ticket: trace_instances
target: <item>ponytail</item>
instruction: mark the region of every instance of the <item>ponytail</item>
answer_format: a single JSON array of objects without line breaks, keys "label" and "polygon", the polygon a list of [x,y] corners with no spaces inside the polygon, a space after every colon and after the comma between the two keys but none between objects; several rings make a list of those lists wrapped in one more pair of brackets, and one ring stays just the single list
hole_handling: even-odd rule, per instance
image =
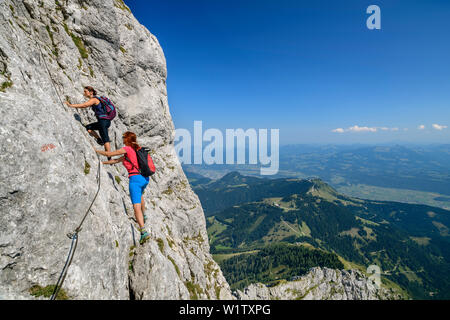
[{"label": "ponytail", "polygon": [[135,142],[132,142],[132,143],[131,147],[136,151],[138,151],[140,149],[140,145]]}]

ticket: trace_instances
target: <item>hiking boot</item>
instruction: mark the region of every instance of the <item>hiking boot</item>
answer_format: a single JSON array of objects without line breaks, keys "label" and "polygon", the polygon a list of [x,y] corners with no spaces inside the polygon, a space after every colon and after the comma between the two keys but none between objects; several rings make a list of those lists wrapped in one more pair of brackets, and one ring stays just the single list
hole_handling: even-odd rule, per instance
[{"label": "hiking boot", "polygon": [[150,234],[148,232],[144,232],[146,233],[141,234],[140,241],[139,240],[140,244],[144,244],[150,237]]},{"label": "hiking boot", "polygon": [[103,146],[104,144],[103,140],[101,138],[97,138],[96,141],[99,145]]}]

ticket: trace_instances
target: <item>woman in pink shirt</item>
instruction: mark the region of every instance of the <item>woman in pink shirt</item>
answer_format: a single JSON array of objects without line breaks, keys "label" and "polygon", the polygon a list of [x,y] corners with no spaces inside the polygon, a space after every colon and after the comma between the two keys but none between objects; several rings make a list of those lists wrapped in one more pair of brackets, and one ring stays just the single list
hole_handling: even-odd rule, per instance
[{"label": "woman in pink shirt", "polygon": [[140,243],[142,243],[150,237],[149,233],[145,229],[144,222],[145,201],[144,203],[143,193],[149,182],[149,178],[145,177],[140,174],[136,151],[137,151],[141,148],[137,142],[136,134],[132,132],[126,132],[123,136],[124,147],[118,150],[112,152],[108,152],[100,150],[94,150],[100,154],[108,157],[119,156],[123,156],[119,158],[104,162],[102,164],[110,164],[110,165],[122,162],[127,170],[129,175],[129,191],[136,219],[139,226],[139,230],[141,233]]}]

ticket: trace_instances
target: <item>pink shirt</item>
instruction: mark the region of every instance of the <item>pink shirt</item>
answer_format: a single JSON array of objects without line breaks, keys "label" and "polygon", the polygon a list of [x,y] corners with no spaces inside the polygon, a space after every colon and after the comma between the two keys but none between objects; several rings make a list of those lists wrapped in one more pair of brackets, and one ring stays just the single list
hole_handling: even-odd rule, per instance
[{"label": "pink shirt", "polygon": [[124,159],[123,163],[129,174],[129,177],[136,175],[139,175],[140,173],[138,169],[139,168],[136,153],[132,147],[128,146],[124,146],[123,149],[127,152],[125,156],[130,160],[131,160],[131,163],[125,159]]}]

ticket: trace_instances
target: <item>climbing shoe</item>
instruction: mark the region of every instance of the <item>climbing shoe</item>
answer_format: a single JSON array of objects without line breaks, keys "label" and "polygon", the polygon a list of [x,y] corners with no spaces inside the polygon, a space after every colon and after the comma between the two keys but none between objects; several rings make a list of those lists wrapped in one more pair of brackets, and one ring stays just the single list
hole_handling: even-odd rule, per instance
[{"label": "climbing shoe", "polygon": [[141,237],[139,242],[141,243],[139,244],[143,244],[150,238],[150,234],[148,232],[144,232],[146,233],[141,234]]}]

